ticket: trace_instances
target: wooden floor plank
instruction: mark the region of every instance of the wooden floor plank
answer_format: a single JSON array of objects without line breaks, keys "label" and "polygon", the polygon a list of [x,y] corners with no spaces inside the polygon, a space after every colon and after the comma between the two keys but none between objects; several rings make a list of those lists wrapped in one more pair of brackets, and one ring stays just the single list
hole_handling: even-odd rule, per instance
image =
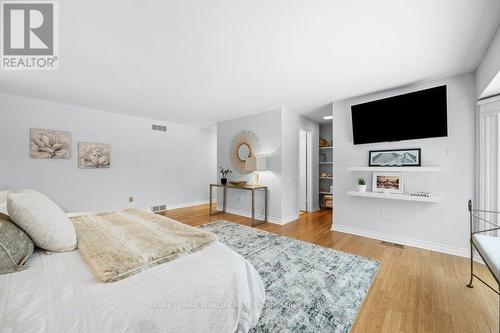
[{"label": "wooden floor plank", "polygon": [[[331,231],[332,210],[321,210],[313,213],[302,214],[298,220],[283,226],[269,223],[262,224],[256,228],[377,260],[381,263],[380,268],[351,329],[351,333],[380,332],[469,332],[477,333],[488,332],[499,333],[500,300],[496,294],[476,280],[473,290],[466,287],[469,277],[469,259],[410,247],[398,248],[383,244],[377,240]],[[224,213],[212,216],[208,216],[208,204],[168,211],[164,215],[190,225],[195,226],[224,219],[232,222],[249,225],[250,219],[236,215]],[[494,285],[494,281],[484,265],[476,263],[475,270],[490,283]]]}]

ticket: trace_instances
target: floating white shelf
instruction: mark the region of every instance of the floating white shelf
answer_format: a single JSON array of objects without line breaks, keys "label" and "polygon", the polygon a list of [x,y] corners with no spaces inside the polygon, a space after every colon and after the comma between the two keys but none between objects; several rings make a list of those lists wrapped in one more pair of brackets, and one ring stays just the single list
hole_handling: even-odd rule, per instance
[{"label": "floating white shelf", "polygon": [[331,180],[334,178],[332,177],[319,177],[319,179],[324,179]]},{"label": "floating white shelf", "polygon": [[333,164],[333,162],[319,162],[319,164]]},{"label": "floating white shelf", "polygon": [[352,167],[347,167],[347,171],[367,171],[371,172],[373,171],[396,172],[438,172],[441,170],[439,166],[435,166],[405,167],[380,167],[360,166],[350,166]]},{"label": "floating white shelf", "polygon": [[330,192],[324,192],[320,191],[319,194],[333,195],[332,194],[334,193]]},{"label": "floating white shelf", "polygon": [[403,194],[389,193],[389,194],[374,192],[367,192],[349,191],[346,195],[352,196],[367,197],[371,198],[390,199],[395,200],[414,201],[432,203],[438,203],[442,201],[442,197],[433,194],[430,198],[418,197],[411,197],[407,194]]},{"label": "floating white shelf", "polygon": [[320,150],[327,149],[333,149],[333,147],[319,147]]}]

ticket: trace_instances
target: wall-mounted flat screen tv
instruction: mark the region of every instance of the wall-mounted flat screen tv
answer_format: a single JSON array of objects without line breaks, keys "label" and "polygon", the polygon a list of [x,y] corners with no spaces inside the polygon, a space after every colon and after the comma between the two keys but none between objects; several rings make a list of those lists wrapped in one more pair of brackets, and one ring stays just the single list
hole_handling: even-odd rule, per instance
[{"label": "wall-mounted flat screen tv", "polygon": [[351,106],[354,145],[360,144],[418,139],[447,136],[447,89],[445,85],[433,88]]}]

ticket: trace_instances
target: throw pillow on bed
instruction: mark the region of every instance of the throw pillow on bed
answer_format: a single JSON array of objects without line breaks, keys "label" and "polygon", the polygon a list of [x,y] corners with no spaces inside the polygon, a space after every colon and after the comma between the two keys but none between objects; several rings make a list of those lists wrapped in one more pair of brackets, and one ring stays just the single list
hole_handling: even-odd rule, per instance
[{"label": "throw pillow on bed", "polygon": [[76,233],[74,227],[69,218],[56,204],[44,195],[38,192],[31,190],[26,191],[14,191],[8,194],[7,203],[8,214],[11,220],[19,227],[30,236],[36,246],[49,251],[61,252],[75,250],[77,243]]},{"label": "throw pillow on bed", "polygon": [[7,196],[10,191],[11,190],[0,190],[0,213],[7,215],[7,207],[6,209]]},{"label": "throw pillow on bed", "polygon": [[15,225],[6,215],[0,213],[0,274],[10,273],[24,269],[24,264],[33,252],[34,246],[32,241],[26,233]]}]

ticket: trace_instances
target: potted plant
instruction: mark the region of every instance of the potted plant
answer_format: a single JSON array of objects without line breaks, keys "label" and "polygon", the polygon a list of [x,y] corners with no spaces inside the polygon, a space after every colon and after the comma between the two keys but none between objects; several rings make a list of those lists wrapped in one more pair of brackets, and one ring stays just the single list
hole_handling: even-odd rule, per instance
[{"label": "potted plant", "polygon": [[364,178],[359,177],[357,183],[357,188],[358,192],[366,193],[366,183],[364,179]]},{"label": "potted plant", "polygon": [[225,169],[220,166],[219,168],[219,172],[221,175],[221,183],[222,185],[226,185],[227,184],[227,180],[226,176],[230,173],[232,173],[233,172],[229,169]]}]

